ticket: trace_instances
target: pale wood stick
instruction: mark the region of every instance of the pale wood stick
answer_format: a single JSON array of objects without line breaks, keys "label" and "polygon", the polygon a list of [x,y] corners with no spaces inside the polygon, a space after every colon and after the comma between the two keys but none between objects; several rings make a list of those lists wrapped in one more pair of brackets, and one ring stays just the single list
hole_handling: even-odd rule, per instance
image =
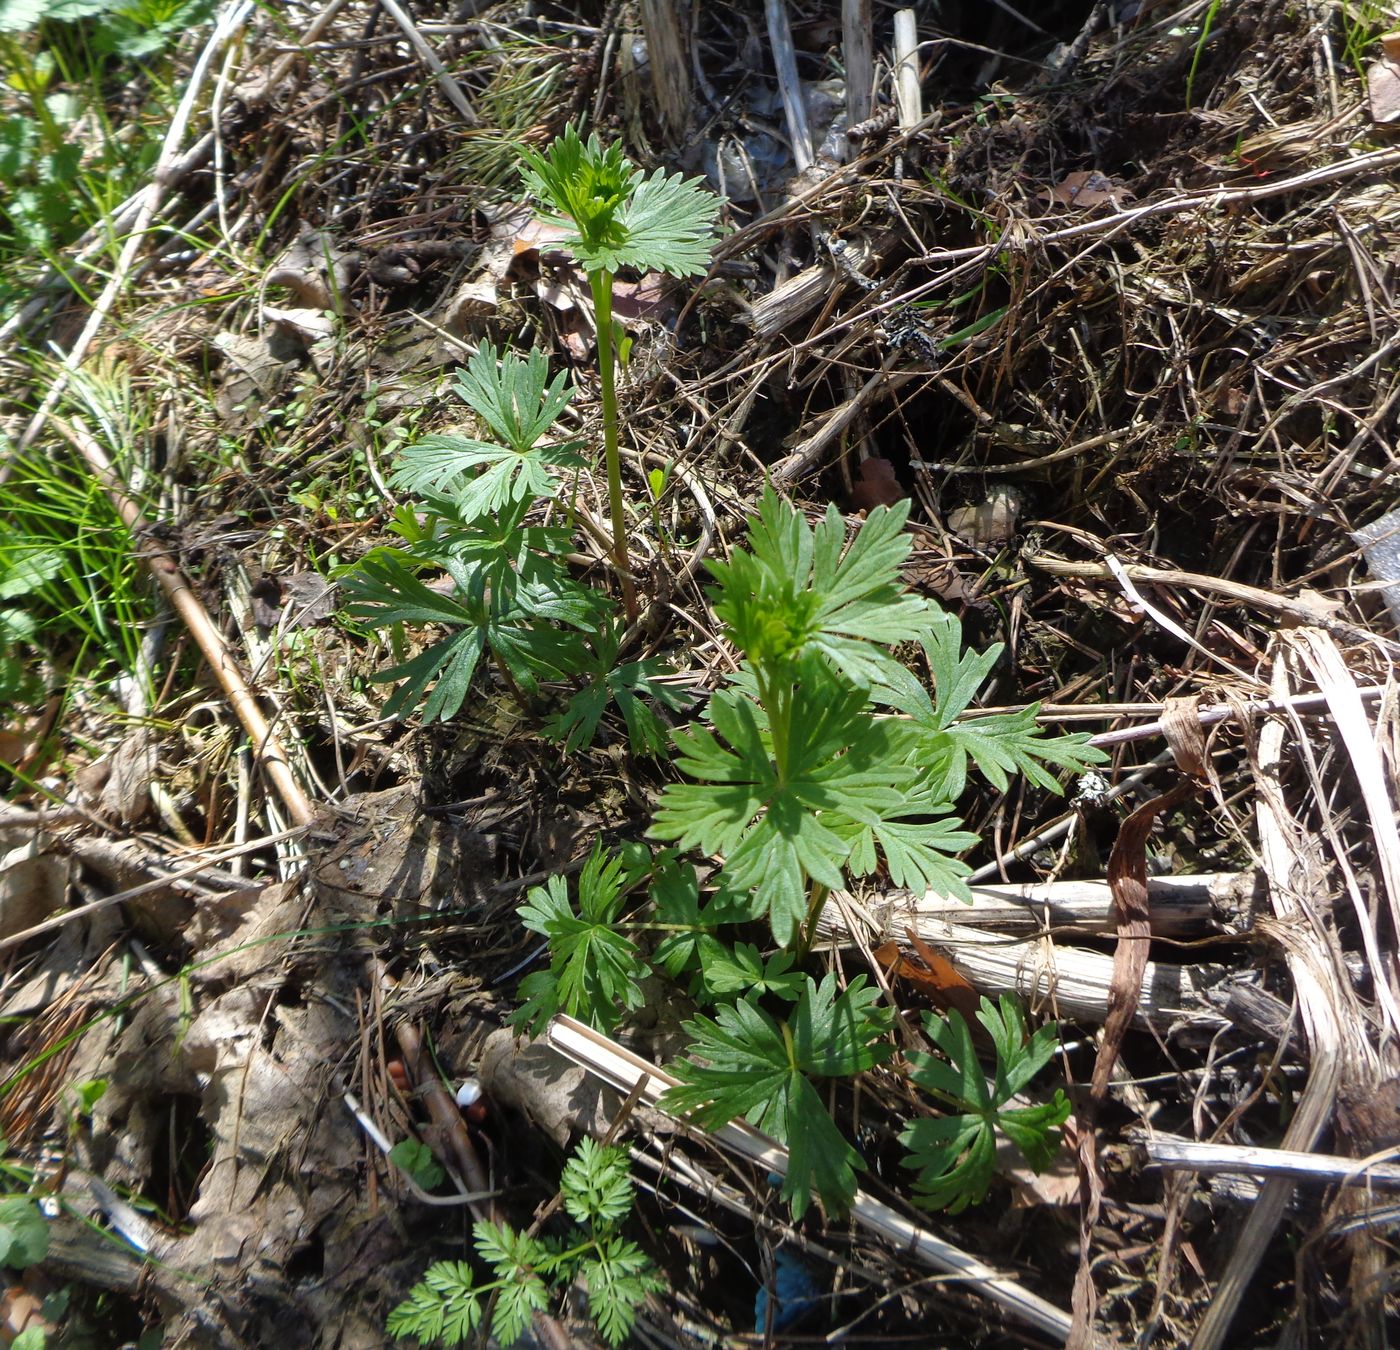
[{"label": "pale wood stick", "polygon": [[[868,924],[867,940],[906,943],[908,928],[941,954],[970,985],[993,999],[1005,993],[1023,998],[1036,1008],[1047,1008],[1057,1016],[1087,1023],[1102,1023],[1107,1015],[1113,968],[1112,956],[1057,943],[1047,936],[995,938],[979,928],[928,917],[896,905],[877,918],[847,894],[833,895],[818,919],[818,932],[839,942],[852,936],[845,915],[850,912]],[[1223,967],[1203,965],[1179,966],[1149,961],[1143,974],[1135,1023],[1139,1028],[1164,1032],[1185,1019],[1211,1028],[1227,1025],[1204,992],[1224,980],[1228,972]]]},{"label": "pale wood stick", "polygon": [[[913,1223],[861,1190],[851,1204],[851,1216],[904,1253],[969,1285],[1020,1321],[1063,1342],[1071,1326],[1068,1314],[1015,1283],[1010,1277]],[[628,1094],[642,1084],[641,1101],[655,1107],[662,1092],[679,1081],[670,1074],[568,1016],[554,1017],[547,1032],[548,1042],[564,1056]],[[746,1123],[736,1120],[707,1136],[762,1167],[785,1175],[789,1151]]]},{"label": "pale wood stick", "polygon": [[[887,893],[884,903],[902,914],[913,914],[919,922],[926,920],[966,924],[988,932],[1021,933],[1071,929],[1083,932],[1112,933],[1116,928],[1111,891],[1107,880],[1091,880],[974,885],[970,904],[934,891],[919,897],[907,892]],[[1165,876],[1148,879],[1154,936],[1188,937],[1221,930],[1220,916],[1246,908],[1258,882],[1255,873],[1220,873],[1191,876]]]},{"label": "pale wood stick", "polygon": [[894,16],[894,58],[896,89],[896,98],[900,129],[907,131],[919,123],[922,117],[922,99],[919,74],[917,21],[914,9],[897,10]]},{"label": "pale wood stick", "polygon": [[[1331,1184],[1356,1185],[1388,1189],[1400,1187],[1400,1166],[1371,1160],[1322,1155],[1285,1149],[1275,1149],[1197,1142],[1157,1137],[1144,1141],[1145,1150],[1152,1163],[1166,1170],[1195,1172],[1204,1174],[1237,1173],[1268,1177],[1281,1177]],[[1393,1149],[1382,1156],[1395,1156]]]},{"label": "pale wood stick", "polygon": [[647,43],[647,55],[654,97],[663,128],[672,142],[678,142],[684,134],[692,103],[692,75],[686,45],[680,11],[691,9],[688,0],[641,0],[641,20]]},{"label": "pale wood stick", "polygon": [[[1366,629],[1322,615],[1317,608],[1304,602],[1232,580],[1173,569],[1159,568],[1137,564],[1123,564],[1120,571],[1132,581],[1195,589],[1222,596],[1248,606],[1289,616],[1354,641],[1364,641],[1381,644],[1393,652],[1400,651],[1400,645],[1382,638]],[[1032,566],[1053,576],[1089,579],[1111,579],[1115,575],[1107,563],[1076,562],[1037,553],[1024,559]]]},{"label": "pale wood stick", "polygon": [[797,70],[795,50],[785,0],[764,0],[765,15],[795,166],[800,174],[814,164],[811,138],[802,86]]},{"label": "pale wood stick", "polygon": [[422,63],[432,74],[443,94],[458,112],[468,127],[479,126],[479,119],[459,84],[446,68],[419,31],[412,17],[394,0],[380,0],[381,6],[403,33]]}]

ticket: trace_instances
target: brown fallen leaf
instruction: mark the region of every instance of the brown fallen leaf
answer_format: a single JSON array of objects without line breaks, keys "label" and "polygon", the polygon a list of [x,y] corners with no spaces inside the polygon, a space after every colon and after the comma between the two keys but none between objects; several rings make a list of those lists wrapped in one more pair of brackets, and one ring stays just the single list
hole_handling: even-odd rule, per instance
[{"label": "brown fallen leaf", "polygon": [[1134,194],[1124,186],[1096,170],[1084,170],[1068,173],[1056,187],[1043,189],[1037,195],[1039,199],[1048,203],[1089,208],[1107,204],[1118,207],[1134,199]]},{"label": "brown fallen leaf", "polygon": [[892,506],[908,496],[897,480],[893,464],[889,460],[879,456],[871,456],[861,461],[856,480],[852,487],[851,502],[854,509],[867,512],[880,505]]},{"label": "brown fallen leaf", "polygon": [[1022,494],[1012,485],[999,485],[992,488],[983,502],[954,509],[947,514],[947,527],[963,541],[978,548],[1005,543],[1015,535],[1023,503]]},{"label": "brown fallen leaf", "polygon": [[973,1020],[980,1001],[977,991],[952,965],[948,960],[929,946],[911,929],[906,929],[906,935],[923,963],[922,968],[895,942],[888,942],[874,950],[873,955],[888,971],[892,979],[903,979],[923,993],[939,1008],[958,1010],[972,1027],[977,1025]]},{"label": "brown fallen leaf", "polygon": [[[1367,73],[1368,92],[1371,115],[1374,122],[1379,125],[1389,124],[1400,120],[1400,54],[1391,54],[1388,48],[1386,56],[1369,67]],[[1396,39],[1396,45],[1400,47],[1400,39]]]}]

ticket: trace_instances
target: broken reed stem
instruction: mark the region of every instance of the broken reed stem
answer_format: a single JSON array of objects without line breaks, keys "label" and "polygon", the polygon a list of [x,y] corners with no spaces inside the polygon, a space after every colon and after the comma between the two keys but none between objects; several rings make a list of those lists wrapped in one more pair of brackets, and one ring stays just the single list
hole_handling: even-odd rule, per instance
[{"label": "broken reed stem", "polygon": [[68,421],[54,418],[54,425],[80,453],[111,500],[137,546],[137,551],[196,641],[251,742],[254,754],[296,826],[308,826],[315,813],[311,802],[292,773],[288,757],[262,711],[235,656],[170,553],[156,541],[136,502],[131,498],[104,451],[79,418]]}]

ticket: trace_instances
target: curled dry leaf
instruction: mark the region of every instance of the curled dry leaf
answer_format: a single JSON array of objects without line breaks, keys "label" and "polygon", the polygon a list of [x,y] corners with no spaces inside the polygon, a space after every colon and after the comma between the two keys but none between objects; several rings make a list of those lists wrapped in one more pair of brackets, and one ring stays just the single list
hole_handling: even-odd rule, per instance
[{"label": "curled dry leaf", "polygon": [[1121,184],[1096,170],[1070,172],[1056,187],[1043,189],[1036,196],[1047,203],[1090,208],[1106,204],[1118,207],[1134,199],[1134,194]]},{"label": "curled dry leaf", "polygon": [[1023,504],[1022,494],[1011,485],[998,485],[991,490],[982,502],[949,511],[947,518],[948,528],[963,541],[978,548],[1005,543],[1014,536]]},{"label": "curled dry leaf", "polygon": [[861,462],[851,494],[851,504],[858,511],[868,511],[880,505],[893,506],[908,495],[898,482],[893,464],[887,459],[879,456],[870,456]]},{"label": "curled dry leaf", "polygon": [[1372,121],[1381,126],[1400,121],[1400,35],[1392,35],[1382,42],[1384,54],[1382,59],[1372,64],[1367,71],[1368,94]]}]

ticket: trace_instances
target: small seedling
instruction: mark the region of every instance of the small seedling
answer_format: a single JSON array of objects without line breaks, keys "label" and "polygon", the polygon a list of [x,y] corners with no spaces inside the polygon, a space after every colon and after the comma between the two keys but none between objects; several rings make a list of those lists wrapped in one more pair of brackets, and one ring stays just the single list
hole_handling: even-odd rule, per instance
[{"label": "small seedling", "polygon": [[490,1330],[497,1341],[510,1346],[525,1332],[535,1312],[548,1309],[551,1285],[561,1290],[580,1277],[588,1290],[588,1310],[602,1336],[614,1347],[626,1338],[647,1295],[664,1287],[640,1247],[617,1231],[633,1209],[634,1195],[625,1151],[584,1138],[562,1172],[560,1187],[564,1209],[576,1225],[566,1237],[542,1239],[504,1224],[478,1223],[473,1237],[478,1257],[492,1270],[494,1278],[481,1284],[468,1261],[435,1262],[403,1302],[390,1313],[386,1330],[396,1339],[410,1338],[452,1346],[463,1342],[480,1326],[490,1296],[495,1298]]}]

